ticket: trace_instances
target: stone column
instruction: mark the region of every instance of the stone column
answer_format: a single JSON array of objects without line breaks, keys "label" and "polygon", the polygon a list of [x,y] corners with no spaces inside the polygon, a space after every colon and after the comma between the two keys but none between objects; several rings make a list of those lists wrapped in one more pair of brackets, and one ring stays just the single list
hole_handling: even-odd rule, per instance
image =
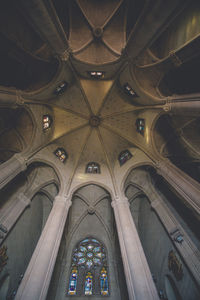
[{"label": "stone column", "polygon": [[192,94],[191,95],[173,96],[168,98],[166,102],[166,103],[163,107],[164,111],[174,114],[178,114],[192,116],[199,116],[200,114],[200,94]]},{"label": "stone column", "polygon": [[[200,253],[196,246],[188,235],[183,228],[171,211],[163,201],[159,194],[154,191],[148,196],[151,202],[151,206],[159,217],[175,246],[181,254],[188,268],[193,275],[196,280],[199,285],[200,283],[200,266],[199,255]],[[177,237],[182,237],[182,239],[179,243]]]},{"label": "stone column", "polygon": [[156,168],[159,175],[163,176],[165,180],[169,183],[171,187],[173,187],[177,194],[181,196],[187,206],[190,207],[197,216],[200,217],[200,184],[174,165],[167,159],[163,159],[165,160],[158,161],[155,165]]},{"label": "stone column", "polygon": [[2,188],[13,179],[21,172],[26,170],[27,166],[27,160],[20,154],[15,154],[15,155],[5,162],[0,165],[0,189]]},{"label": "stone column", "polygon": [[164,2],[159,0],[149,0],[144,6],[143,12],[140,17],[136,25],[130,34],[127,44],[126,48],[128,56],[132,58],[136,58],[142,51],[151,45],[152,41],[155,41],[161,33],[170,23],[175,15],[182,10],[186,1],[182,1],[178,0]]},{"label": "stone column", "polygon": [[31,259],[22,281],[18,290],[15,300],[45,300],[53,271],[62,236],[69,209],[71,205],[71,200],[67,198],[63,195],[58,195],[55,199],[52,209],[37,245]]},{"label": "stone column", "polygon": [[25,16],[33,25],[44,41],[48,42],[48,43],[55,53],[55,54],[59,55],[62,60],[68,60],[68,50],[69,46],[68,45],[67,38],[60,22],[57,16],[54,8],[50,1],[32,0],[26,1],[28,0],[20,0],[22,8],[22,12]]},{"label": "stone column", "polygon": [[130,300],[142,300],[146,299],[151,300],[155,300],[159,299],[149,268],[135,225],[129,208],[129,204],[128,199],[124,197],[122,200],[118,198],[112,201],[112,206],[114,210],[115,219],[117,227],[118,234],[123,262],[126,279],[128,290]]},{"label": "stone column", "polygon": [[31,203],[30,198],[28,198],[25,194],[21,193],[10,203],[10,205],[2,209],[0,215],[0,231],[3,231],[4,235],[2,233],[1,238],[4,239],[6,235],[10,230],[13,226],[20,216],[24,211],[30,204]]}]

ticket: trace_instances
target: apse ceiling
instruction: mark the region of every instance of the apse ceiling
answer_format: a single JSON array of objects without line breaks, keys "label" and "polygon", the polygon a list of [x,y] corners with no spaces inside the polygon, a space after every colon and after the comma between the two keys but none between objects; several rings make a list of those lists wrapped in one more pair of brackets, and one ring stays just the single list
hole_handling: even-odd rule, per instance
[{"label": "apse ceiling", "polygon": [[[77,178],[83,181],[92,180],[92,175],[96,178],[102,178],[115,186],[115,167],[120,165],[118,159],[120,153],[128,148],[133,155],[138,148],[147,154],[154,152],[151,133],[153,123],[167,101],[167,97],[162,94],[159,88],[166,72],[177,67],[177,57],[169,54],[163,59],[156,58],[155,48],[159,46],[148,48],[152,41],[157,40],[167,22],[172,22],[174,16],[182,12],[181,1],[168,1],[166,11],[158,0],[160,6],[153,5],[154,1],[104,0],[60,0],[44,1],[44,5],[40,7],[43,14],[40,20],[40,10],[34,12],[34,5],[30,8],[28,2],[24,0],[20,0],[19,8],[13,4],[11,11],[6,3],[2,14],[8,16],[7,20],[1,18],[0,38],[4,46],[0,51],[2,63],[9,66],[2,75],[3,85],[17,89],[17,94],[28,109],[33,111],[37,120],[41,120],[41,114],[50,115],[53,121],[48,133],[41,132],[41,138],[42,144],[38,146],[38,156],[48,149],[49,160],[52,156],[59,168],[65,170],[66,178],[69,187]],[[85,174],[86,165],[90,162],[97,162],[101,168],[101,174]],[[66,150],[68,157],[63,164],[53,153],[59,146]],[[145,133],[138,132],[137,123],[138,119],[145,120]],[[68,52],[68,56],[62,56],[58,45],[53,42],[57,39]],[[42,27],[48,25],[55,30],[52,33]],[[60,93],[54,91],[64,84],[64,91]],[[64,44],[62,39],[57,37],[64,33]],[[41,131],[41,124],[37,123],[37,128]],[[40,5],[39,1],[35,1],[35,6]],[[180,51],[184,52],[184,46]],[[16,66],[12,64],[14,59]],[[5,73],[8,77],[5,81]],[[130,160],[134,161],[134,155]],[[4,25],[9,22],[9,26]]]}]

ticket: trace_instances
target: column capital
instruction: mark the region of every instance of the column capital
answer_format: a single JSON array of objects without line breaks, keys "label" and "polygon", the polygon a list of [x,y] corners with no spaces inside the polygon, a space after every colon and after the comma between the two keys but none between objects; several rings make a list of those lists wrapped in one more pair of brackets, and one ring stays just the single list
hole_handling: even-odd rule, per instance
[{"label": "column capital", "polygon": [[111,205],[113,208],[118,205],[124,204],[129,206],[130,205],[129,202],[128,198],[124,196],[122,197],[117,197],[119,196],[115,197],[111,203]]},{"label": "column capital", "polygon": [[161,203],[160,199],[155,199],[157,200],[153,200],[151,203],[151,207],[154,209],[156,209],[160,204],[161,206]]},{"label": "column capital", "polygon": [[26,170],[27,166],[28,158],[24,156],[20,153],[15,154],[13,157],[15,157],[15,158],[21,165],[21,169],[22,171]]},{"label": "column capital", "polygon": [[55,197],[54,201],[54,205],[56,203],[61,203],[66,204],[69,208],[72,204],[71,197],[69,196],[63,195],[59,195],[59,194]]},{"label": "column capital", "polygon": [[170,96],[166,98],[166,102],[163,107],[163,110],[166,112],[168,112],[172,110],[172,106],[171,102],[172,104],[172,99]]},{"label": "column capital", "polygon": [[168,167],[170,163],[169,159],[165,158],[161,159],[160,159],[155,162],[155,167],[158,173],[160,174],[159,170],[164,170],[162,169],[166,168],[167,165]]},{"label": "column capital", "polygon": [[24,193],[20,193],[17,197],[19,200],[19,201],[28,206],[32,203],[31,202],[30,198],[25,195]]}]

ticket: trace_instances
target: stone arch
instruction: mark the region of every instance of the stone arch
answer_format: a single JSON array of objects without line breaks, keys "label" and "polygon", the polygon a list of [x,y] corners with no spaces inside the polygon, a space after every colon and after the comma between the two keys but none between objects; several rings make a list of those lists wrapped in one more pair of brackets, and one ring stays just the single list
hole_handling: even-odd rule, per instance
[{"label": "stone arch", "polygon": [[[32,115],[29,110],[22,107],[19,107],[15,109],[9,108],[0,108],[0,121],[1,125],[0,140],[0,160],[3,162],[7,161],[10,158],[16,153],[19,153],[26,150],[32,142],[34,134],[34,120]],[[26,124],[26,126],[23,125]]]},{"label": "stone arch", "polygon": [[[71,297],[64,293],[68,287],[71,269],[71,261],[73,250],[79,241],[89,236],[93,237],[103,243],[107,249],[108,266],[109,274],[109,284],[110,292],[109,299],[120,299],[124,297],[128,297],[126,293],[125,286],[126,286],[120,254],[119,246],[113,213],[111,205],[111,197],[107,190],[103,189],[101,186],[94,184],[88,184],[78,188],[73,194],[72,202],[61,243],[56,265],[52,279],[52,285],[50,285],[49,293],[48,295],[49,299],[65,299]],[[80,295],[80,299],[84,298],[84,295]],[[122,279],[119,280],[119,272]],[[100,294],[95,297],[101,297]]]}]

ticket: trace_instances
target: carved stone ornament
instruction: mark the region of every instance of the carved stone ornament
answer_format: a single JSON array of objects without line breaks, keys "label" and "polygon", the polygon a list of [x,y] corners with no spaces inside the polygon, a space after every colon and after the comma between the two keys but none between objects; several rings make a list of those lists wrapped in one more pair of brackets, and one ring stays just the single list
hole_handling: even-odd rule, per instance
[{"label": "carved stone ornament", "polygon": [[183,272],[182,265],[176,256],[173,250],[171,250],[168,255],[168,267],[170,271],[172,271],[177,281],[181,280],[183,277]]}]

